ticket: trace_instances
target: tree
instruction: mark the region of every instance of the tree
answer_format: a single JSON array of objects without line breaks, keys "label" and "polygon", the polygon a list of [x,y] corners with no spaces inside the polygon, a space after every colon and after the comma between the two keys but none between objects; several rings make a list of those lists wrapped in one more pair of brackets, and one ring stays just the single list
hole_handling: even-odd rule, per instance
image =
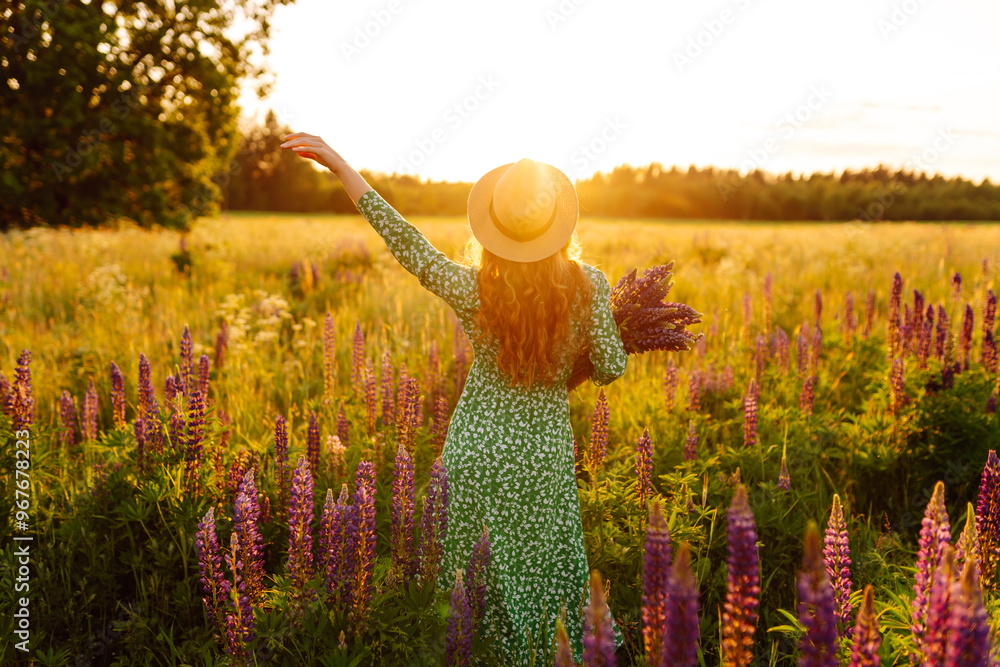
[{"label": "tree", "polygon": [[[266,73],[252,56],[266,53],[273,9],[292,0],[200,0],[196,2],[109,0],[14,0],[0,13],[1,63],[5,72],[0,89],[0,230],[12,226],[101,224],[124,216],[143,226],[187,227],[197,216],[214,214],[236,147],[239,85],[245,77],[260,78]],[[266,82],[257,91],[266,93]]]}]

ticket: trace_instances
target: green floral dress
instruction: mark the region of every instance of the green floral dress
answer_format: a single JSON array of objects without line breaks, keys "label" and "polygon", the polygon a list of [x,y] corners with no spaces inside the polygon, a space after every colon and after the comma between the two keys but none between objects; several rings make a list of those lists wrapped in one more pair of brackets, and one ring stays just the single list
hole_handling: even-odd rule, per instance
[{"label": "green floral dress", "polygon": [[[570,424],[567,383],[578,347],[568,346],[553,385],[512,389],[496,364],[496,341],[487,346],[473,344],[474,361],[451,421],[442,455],[449,482],[449,517],[439,589],[451,592],[458,568],[467,569],[474,546],[486,526],[490,544],[491,565],[486,576],[486,612],[482,630],[487,638],[494,638],[503,665],[527,666],[533,650],[544,656],[554,642],[555,621],[562,605],[566,606],[566,626],[575,660],[581,661],[585,607],[589,602],[589,569],[583,540],[579,498],[574,470],[573,435]],[[474,317],[479,305],[476,269],[450,261],[373,190],[362,195],[356,207],[385,241],[392,255],[428,289],[451,305],[472,341],[478,331]],[[594,288],[590,323],[572,322],[573,340],[589,335],[594,382],[606,384],[624,375],[627,358],[610,309],[608,280],[600,270],[583,264]],[[612,619],[616,647],[623,643],[621,631]]]}]

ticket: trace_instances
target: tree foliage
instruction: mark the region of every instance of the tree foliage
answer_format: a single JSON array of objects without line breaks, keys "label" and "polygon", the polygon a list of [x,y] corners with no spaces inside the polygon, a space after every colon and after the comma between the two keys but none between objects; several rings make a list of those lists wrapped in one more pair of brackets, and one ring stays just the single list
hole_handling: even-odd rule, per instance
[{"label": "tree foliage", "polygon": [[291,0],[198,0],[194,2],[113,0],[15,0],[0,12],[1,63],[5,72],[0,89],[0,226],[101,224],[118,218],[129,218],[141,225],[187,226],[195,216],[214,213],[220,194],[217,175],[230,169],[230,159],[236,148],[239,85],[242,79],[263,77],[264,69],[253,63],[255,54],[266,53],[270,16],[276,6]]}]

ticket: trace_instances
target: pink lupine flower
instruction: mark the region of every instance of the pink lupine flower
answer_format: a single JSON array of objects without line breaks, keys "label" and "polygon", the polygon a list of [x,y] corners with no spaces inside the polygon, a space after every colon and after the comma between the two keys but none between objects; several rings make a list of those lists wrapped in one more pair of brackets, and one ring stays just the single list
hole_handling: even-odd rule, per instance
[{"label": "pink lupine flower", "polygon": [[329,600],[333,606],[341,608],[350,608],[352,604],[351,596],[353,592],[352,582],[356,578],[352,567],[354,563],[351,539],[354,507],[348,504],[348,493],[346,482],[341,488],[339,499],[334,503],[332,490],[328,489],[320,524],[319,544],[320,548],[319,556],[320,564],[325,574],[325,585]]},{"label": "pink lupine flower", "polygon": [[211,361],[207,354],[202,354],[199,361],[197,388],[201,393],[206,402],[209,400],[208,398],[210,378],[210,367]]},{"label": "pink lupine flower", "polygon": [[954,582],[952,593],[952,609],[944,667],[986,666],[990,663],[991,644],[989,630],[989,619],[984,606],[983,595],[972,567],[967,561],[958,581]]},{"label": "pink lupine flower", "polygon": [[64,390],[61,395],[60,400],[60,418],[62,429],[60,435],[60,441],[63,446],[68,448],[74,446],[76,439],[76,423],[77,419],[75,398],[68,391]]},{"label": "pink lupine flower", "polygon": [[747,667],[753,659],[754,637],[760,593],[760,577],[756,543],[757,538],[754,518],[748,502],[746,488],[740,484],[736,489],[732,503],[728,511],[728,531],[727,589],[722,617],[722,651],[724,664],[737,667]]},{"label": "pink lupine flower", "polygon": [[185,325],[180,344],[180,351],[181,361],[180,365],[181,383],[181,391],[188,396],[193,388],[193,377],[194,373],[193,358],[193,342],[189,327]]},{"label": "pink lupine flower", "polygon": [[875,609],[873,589],[871,585],[866,585],[863,595],[863,601],[859,610],[853,632],[853,640],[850,663],[850,667],[879,667],[881,662],[878,654],[882,641]]},{"label": "pink lupine flower", "polygon": [[693,667],[698,664],[698,644],[700,635],[698,585],[690,566],[690,546],[688,542],[682,542],[668,577],[668,594],[666,600],[666,610],[663,631],[663,647],[661,659],[658,664],[662,666],[681,667]]},{"label": "pink lupine flower", "polygon": [[667,363],[664,382],[665,408],[667,412],[673,411],[675,402],[675,397],[678,380],[677,377],[677,369],[672,358],[670,358]]},{"label": "pink lupine flower", "polygon": [[438,456],[431,468],[427,494],[423,500],[419,554],[420,566],[420,581],[437,580],[440,569],[444,541],[447,534],[448,504],[448,488],[447,471],[442,459]]},{"label": "pink lupine flower", "polygon": [[757,440],[757,419],[758,397],[757,385],[754,379],[751,379],[744,401],[744,445],[748,447],[756,444]]},{"label": "pink lupine flower", "polygon": [[846,340],[849,344],[853,340],[857,326],[856,316],[853,296],[851,292],[846,291],[843,310],[843,321],[842,323]]},{"label": "pink lupine flower", "polygon": [[319,470],[320,460],[320,442],[321,436],[318,416],[314,411],[310,411],[309,422],[307,429],[307,457],[309,464],[310,470]]},{"label": "pink lupine flower", "polygon": [[923,664],[934,665],[943,665],[947,648],[948,633],[950,622],[952,584],[955,578],[954,549],[946,543],[943,548],[940,563],[933,573],[928,599],[925,629],[919,645]]},{"label": "pink lupine flower", "polygon": [[851,593],[850,564],[849,539],[847,527],[839,495],[834,493],[830,517],[825,531],[823,555],[827,575],[832,583],[835,595],[838,620],[844,628],[850,628],[851,607],[849,600]]},{"label": "pink lupine flower", "polygon": [[351,615],[355,633],[363,633],[367,626],[371,599],[374,593],[374,573],[376,538],[375,527],[375,470],[372,462],[362,460],[358,464],[353,501],[352,521],[350,525],[350,542],[352,555],[353,589]]},{"label": "pink lupine flower", "polygon": [[701,372],[697,369],[692,369],[688,376],[688,410],[696,412],[700,410],[700,403],[703,378]]},{"label": "pink lupine flower", "polygon": [[789,364],[789,347],[790,343],[787,335],[781,327],[777,327],[775,335],[776,345],[775,344],[779,371],[784,375],[788,374]]},{"label": "pink lupine flower", "polygon": [[810,520],[806,534],[803,567],[798,576],[798,618],[805,630],[799,645],[800,651],[799,664],[803,667],[837,667],[839,663],[837,656],[838,642],[837,623],[838,619],[835,611],[834,590],[827,575],[820,546],[819,530],[815,523]]},{"label": "pink lupine flower", "polygon": [[814,327],[812,342],[810,349],[810,369],[813,376],[817,375],[822,344],[822,335],[820,327]]},{"label": "pink lupine flower", "polygon": [[254,468],[250,467],[240,482],[234,503],[233,534],[239,536],[243,549],[241,557],[243,562],[243,577],[248,597],[253,604],[259,604],[264,599],[264,568],[263,539],[260,527],[262,521],[261,510],[256,487]]},{"label": "pink lupine flower", "polygon": [[188,407],[187,433],[184,439],[185,459],[184,486],[186,492],[194,494],[200,490],[200,469],[203,457],[203,448],[202,443],[204,435],[205,411],[205,405],[203,395],[195,388],[192,392]]},{"label": "pink lupine flower", "polygon": [[122,428],[125,424],[125,398],[124,377],[121,371],[115,362],[111,362],[110,379],[111,377],[111,393],[112,415],[116,428]]},{"label": "pink lupine flower", "polygon": [[962,357],[963,370],[968,370],[970,366],[971,350],[974,326],[974,313],[971,305],[967,304],[965,309],[959,343],[959,347]]},{"label": "pink lupine flower", "polygon": [[337,434],[343,444],[346,448],[350,444],[349,433],[350,423],[346,415],[346,413],[344,401],[340,401],[336,422]]},{"label": "pink lupine flower", "polygon": [[376,380],[373,361],[367,359],[363,375],[366,423],[368,435],[373,435],[375,432],[377,416],[377,403]]},{"label": "pink lupine flower", "polygon": [[431,433],[431,444],[436,456],[440,454],[446,440],[449,426],[449,412],[450,410],[447,397],[442,394],[437,397],[434,409],[433,420],[430,431]]},{"label": "pink lupine flower", "polygon": [[949,319],[943,307],[944,306],[938,305],[935,347],[935,357],[943,362],[947,362],[948,350],[948,341],[950,330],[950,326]]},{"label": "pink lupine flower", "polygon": [[98,432],[98,415],[99,411],[98,400],[98,396],[92,379],[88,381],[88,387],[83,404],[82,427],[82,434],[85,440],[96,440]]},{"label": "pink lupine flower", "polygon": [[590,604],[586,607],[583,643],[583,665],[598,667],[616,667],[615,642],[612,631],[610,610],[606,603],[600,573],[596,570],[592,570],[590,577]]},{"label": "pink lupine flower", "polygon": [[599,391],[591,422],[590,457],[593,478],[596,482],[597,472],[603,467],[609,432],[609,420],[610,412],[606,396],[603,387]]},{"label": "pink lupine flower", "polygon": [[397,581],[404,584],[416,574],[416,563],[413,557],[414,495],[414,473],[412,459],[401,443],[397,445],[392,493],[391,536],[391,559]]},{"label": "pink lupine flower", "polygon": [[933,573],[940,563],[944,548],[950,541],[951,528],[944,500],[944,484],[939,481],[935,486],[932,497],[927,506],[923,520],[919,540],[914,589],[915,595],[912,606],[912,631],[916,650],[922,650],[923,639],[925,634],[930,591],[933,581]]},{"label": "pink lupine flower", "polygon": [[646,661],[650,665],[658,664],[662,651],[664,627],[666,620],[666,607],[672,551],[668,527],[663,517],[659,503],[653,502],[651,506],[646,532],[643,577],[642,617],[643,633]]},{"label": "pink lupine flower", "polygon": [[140,353],[138,377],[139,409],[139,417],[147,422],[158,416],[159,409],[153,385],[151,379],[151,372],[149,363],[144,354]]},{"label": "pink lupine flower", "polygon": [[1000,555],[1000,461],[995,450],[990,449],[982,474],[975,514],[976,520],[976,530],[979,540],[982,570],[982,585],[985,590],[992,590],[994,586],[994,576]]},{"label": "pink lupine flower", "polygon": [[286,419],[283,415],[279,414],[276,418],[275,423],[275,439],[274,443],[275,451],[275,463],[278,488],[280,501],[283,506],[288,496],[288,463],[289,443]]},{"label": "pink lupine flower", "polygon": [[697,456],[698,437],[694,420],[689,420],[689,426],[688,433],[685,445],[684,456],[685,461],[695,460]]},{"label": "pink lupine flower", "polygon": [[357,321],[353,336],[352,354],[351,361],[351,385],[358,391],[362,377],[364,366],[364,361],[366,356],[364,335],[359,321]]},{"label": "pink lupine flower", "polygon": [[810,357],[809,348],[809,344],[810,338],[807,338],[806,333],[807,328],[804,324],[796,338],[796,362],[797,366],[796,370],[799,377],[803,376],[807,371],[808,362]]},{"label": "pink lupine flower", "polygon": [[898,413],[908,402],[908,397],[905,390],[904,367],[903,360],[900,356],[892,360],[890,375],[890,410],[894,413]]},{"label": "pink lupine flower", "polygon": [[897,271],[894,275],[890,301],[887,341],[889,352],[889,357],[893,358],[897,356],[900,343],[900,338],[899,334],[902,287],[902,277]]},{"label": "pink lupine flower", "polygon": [[382,425],[384,426],[393,423],[394,413],[394,370],[391,361],[390,353],[385,351],[382,358],[382,362],[380,384],[380,390],[382,410]]},{"label": "pink lupine flower", "polygon": [[455,667],[467,667],[471,666],[472,613],[460,568],[456,572],[456,580],[451,597],[451,603],[448,620],[448,628],[446,640],[446,664]]},{"label": "pink lupine flower", "polygon": [[486,602],[485,598],[487,585],[486,577],[490,564],[490,546],[488,529],[485,524],[482,533],[474,546],[465,578],[467,582],[467,594],[471,610],[471,632],[475,633],[480,627],[485,615]]},{"label": "pink lupine flower", "polygon": [[637,496],[641,507],[645,507],[647,499],[650,497],[653,491],[652,484],[652,447],[651,438],[647,428],[645,428],[637,444],[636,457],[636,466],[637,484],[636,484]]},{"label": "pink lupine flower", "polygon": [[308,595],[309,582],[313,575],[313,561],[311,524],[314,512],[313,481],[308,461],[305,457],[300,456],[292,479],[288,517],[289,534],[288,551],[288,565],[292,586],[292,596],[298,603]]}]

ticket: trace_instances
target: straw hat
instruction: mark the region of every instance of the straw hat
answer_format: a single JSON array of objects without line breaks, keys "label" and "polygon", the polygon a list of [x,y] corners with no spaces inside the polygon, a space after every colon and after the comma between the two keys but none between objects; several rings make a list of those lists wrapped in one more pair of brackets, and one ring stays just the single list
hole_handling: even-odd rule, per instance
[{"label": "straw hat", "polygon": [[578,218],[578,202],[575,188],[567,176],[557,168],[525,158],[494,169],[480,178],[473,187],[468,200],[468,215],[473,234],[485,248],[502,258],[520,262],[531,262],[543,259],[558,252],[570,239]]}]

